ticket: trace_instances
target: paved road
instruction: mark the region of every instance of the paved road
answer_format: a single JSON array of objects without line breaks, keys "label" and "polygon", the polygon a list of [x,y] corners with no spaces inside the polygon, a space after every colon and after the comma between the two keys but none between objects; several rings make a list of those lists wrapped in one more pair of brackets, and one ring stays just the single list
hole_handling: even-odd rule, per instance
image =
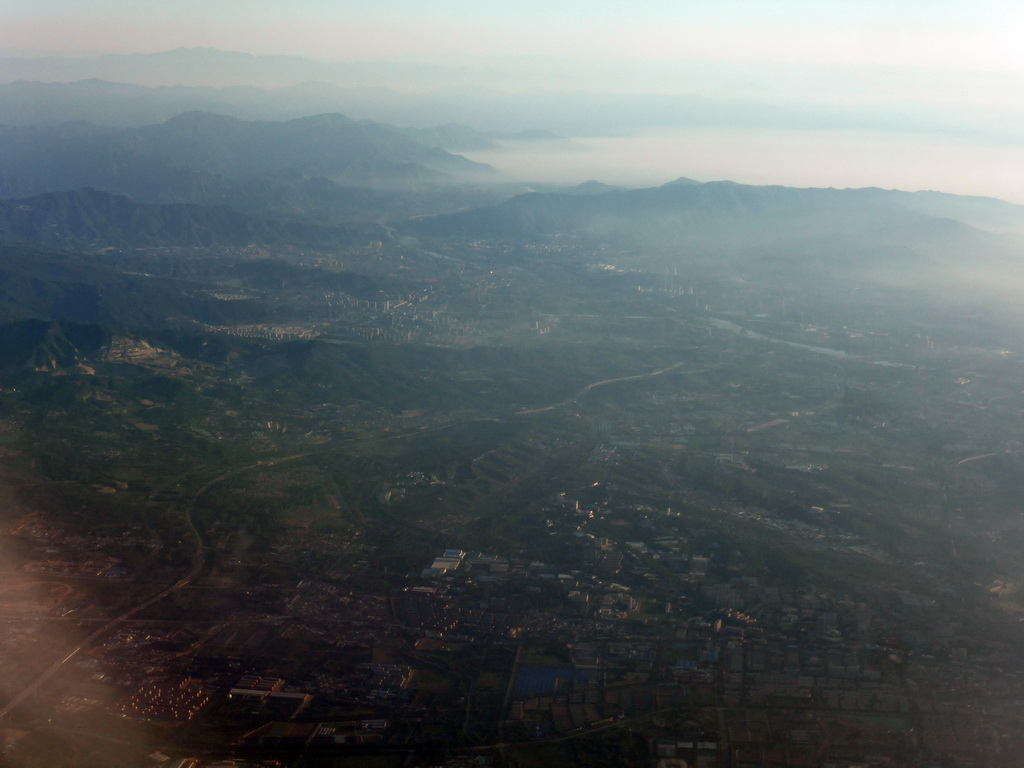
[{"label": "paved road", "polygon": [[[515,413],[516,416],[540,413],[556,409],[574,402],[591,390],[616,383],[641,380],[658,376],[677,369],[685,365],[686,360],[655,371],[647,373],[607,379],[591,383],[582,388],[577,394],[567,399],[549,406],[522,410]],[[690,371],[687,373],[704,373],[707,369],[698,371]]]},{"label": "paved road", "polygon": [[201,562],[191,568],[187,577],[180,579],[154,596],[122,613],[102,626],[84,639],[66,655],[49,666],[24,689],[0,709],[0,719],[19,706],[49,680],[68,662],[98,639],[132,616],[157,602],[173,592],[185,586],[198,572],[202,566]]}]

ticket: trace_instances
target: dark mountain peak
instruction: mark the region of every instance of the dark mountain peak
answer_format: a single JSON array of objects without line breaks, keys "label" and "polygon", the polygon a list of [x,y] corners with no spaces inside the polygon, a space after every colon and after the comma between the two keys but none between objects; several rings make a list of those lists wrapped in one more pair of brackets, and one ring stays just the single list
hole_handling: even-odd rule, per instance
[{"label": "dark mountain peak", "polygon": [[662,185],[662,187],[683,186],[696,186],[703,183],[687,177],[678,177],[678,178]]},{"label": "dark mountain peak", "polygon": [[97,352],[109,339],[109,334],[95,325],[32,319],[3,323],[0,327],[0,333],[6,341],[0,353],[0,368],[27,367],[37,370],[55,371],[71,367]]}]

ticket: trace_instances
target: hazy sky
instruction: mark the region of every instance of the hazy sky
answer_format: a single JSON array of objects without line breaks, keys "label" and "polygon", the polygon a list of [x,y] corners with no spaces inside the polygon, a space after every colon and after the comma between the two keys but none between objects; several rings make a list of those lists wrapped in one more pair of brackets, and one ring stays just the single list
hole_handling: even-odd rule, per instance
[{"label": "hazy sky", "polygon": [[154,4],[133,0],[1,0],[5,22],[0,27],[0,47],[75,52],[153,52],[181,46],[208,46],[248,52],[356,59],[416,56],[514,54],[655,59],[701,58],[803,62],[915,65],[1024,72],[1024,11],[1019,3],[1000,0],[774,0],[647,0],[638,3],[618,0],[521,0],[497,3],[484,0],[268,0],[164,0]]},{"label": "hazy sky", "polygon": [[[607,180],[665,181],[680,175],[769,183],[847,186],[874,184],[986,194],[1024,201],[1024,3],[1001,0],[640,0],[522,0],[498,3],[480,0],[171,0],[149,3],[125,0],[0,0],[0,48],[9,53],[154,53],[181,47],[209,47],[255,54],[283,54],[337,61],[402,60],[466,65],[476,71],[505,71],[498,89],[514,84],[559,91],[676,92],[736,103],[748,122],[714,128],[699,120],[667,137],[652,123],[644,145],[604,140],[572,155],[535,157],[537,170],[561,168],[567,183],[607,172]],[[496,155],[494,164],[521,172],[532,164]],[[604,162],[588,174],[584,162]],[[835,110],[831,126],[822,111]]]}]

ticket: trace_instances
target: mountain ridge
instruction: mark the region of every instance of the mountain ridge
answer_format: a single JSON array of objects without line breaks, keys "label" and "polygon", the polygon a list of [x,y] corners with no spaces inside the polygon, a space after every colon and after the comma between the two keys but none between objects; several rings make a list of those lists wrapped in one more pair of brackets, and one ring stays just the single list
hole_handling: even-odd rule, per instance
[{"label": "mountain ridge", "polygon": [[27,198],[0,201],[0,242],[17,243],[47,248],[148,247],[157,246],[204,247],[259,245],[334,245],[350,242],[354,236],[353,231],[339,227],[331,228],[291,221],[280,221],[243,214],[225,205],[209,206],[190,204],[153,204],[137,203],[128,196],[103,192],[89,186],[65,192],[51,192]]},{"label": "mountain ridge", "polygon": [[146,203],[229,204],[247,210],[273,209],[277,198],[293,196],[307,181],[322,178],[340,186],[406,190],[492,177],[493,169],[449,152],[419,144],[396,128],[367,121],[355,121],[341,114],[316,115],[283,122],[244,120],[203,111],[191,111],[160,123],[126,130],[78,122],[47,126],[0,126],[0,197],[17,198],[87,186],[124,195]]},{"label": "mountain ridge", "polygon": [[[993,198],[969,197],[930,192],[909,192],[876,188],[798,188],[779,185],[747,185],[729,181],[698,182],[685,178],[659,186],[636,189],[613,188],[593,182],[554,192],[532,192],[514,197],[496,205],[421,220],[420,224],[423,232],[438,234],[446,231],[475,236],[530,237],[550,235],[561,229],[597,232],[637,226],[640,220],[658,217],[663,222],[670,220],[702,230],[739,216],[756,217],[772,231],[784,224],[780,217],[815,214],[825,217],[826,226],[839,226],[843,219],[856,226],[882,227],[896,220],[911,221],[921,217],[950,219],[976,229],[986,229],[977,220],[1001,219],[1008,230],[1024,227],[1024,208]],[[596,191],[596,194],[579,194],[583,191]]]}]

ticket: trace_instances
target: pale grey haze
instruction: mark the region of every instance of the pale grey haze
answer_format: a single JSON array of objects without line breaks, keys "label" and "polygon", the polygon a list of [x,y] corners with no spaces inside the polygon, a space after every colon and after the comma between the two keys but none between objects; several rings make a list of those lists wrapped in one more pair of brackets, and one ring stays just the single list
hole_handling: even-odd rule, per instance
[{"label": "pale grey haze", "polygon": [[334,111],[416,128],[454,121],[481,130],[547,129],[567,138],[565,142],[534,143],[473,155],[520,179],[572,184],[592,177],[618,184],[657,184],[679,176],[764,183],[845,187],[870,185],[990,195],[1024,203],[1024,48],[1024,11],[1009,2],[776,2],[583,2],[503,4],[449,0],[426,4],[400,0],[290,3],[173,0],[155,5],[103,0],[86,5],[68,0],[42,0],[32,3],[0,3],[0,80],[72,81],[92,78],[149,86],[269,87],[277,101],[291,100],[291,112]]}]

